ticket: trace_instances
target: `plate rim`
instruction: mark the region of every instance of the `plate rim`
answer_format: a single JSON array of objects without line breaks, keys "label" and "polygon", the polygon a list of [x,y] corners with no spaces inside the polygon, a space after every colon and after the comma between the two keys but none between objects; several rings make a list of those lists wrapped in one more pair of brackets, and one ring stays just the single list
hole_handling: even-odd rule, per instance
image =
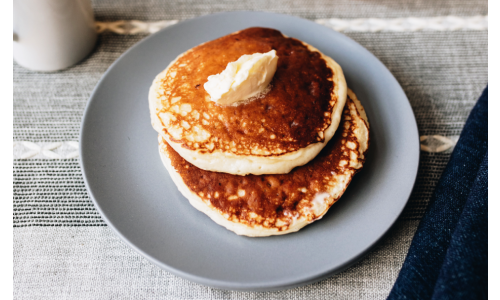
[{"label": "plate rim", "polygon": [[294,280],[279,280],[266,284],[247,284],[239,282],[228,282],[223,280],[213,279],[187,272],[169,265],[153,257],[131,241],[109,220],[107,215],[104,213],[89,186],[87,178],[88,175],[85,166],[85,155],[82,155],[84,151],[82,145],[82,137],[85,133],[85,125],[86,121],[89,117],[89,108],[95,99],[95,94],[99,90],[105,79],[114,67],[132,51],[140,45],[159,34],[165,31],[171,30],[202,19],[216,18],[222,15],[227,15],[245,13],[285,17],[307,22],[315,26],[320,26],[342,36],[350,43],[360,48],[373,59],[377,61],[380,65],[392,78],[397,84],[403,95],[410,110],[412,117],[411,123],[416,131],[416,143],[419,148],[419,133],[418,126],[415,115],[410,102],[400,84],[390,71],[377,57],[364,47],[349,37],[341,33],[310,20],[291,15],[261,11],[253,11],[239,10],[241,11],[219,12],[179,21],[179,22],[162,29],[142,39],[133,45],[124,52],[111,64],[98,81],[89,97],[85,107],[80,125],[79,136],[79,163],[86,190],[89,196],[100,215],[108,226],[128,245],[135,251],[152,263],[164,270],[168,271],[177,276],[208,286],[223,289],[243,291],[273,291],[287,289],[317,282],[330,276],[341,272],[348,268],[368,254],[388,233],[390,230],[399,219],[406,206],[415,187],[420,164],[421,153],[417,150],[416,167],[413,174],[412,187],[409,191],[404,203],[394,219],[381,235],[376,239],[367,247],[357,255],[335,268],[309,276]]}]

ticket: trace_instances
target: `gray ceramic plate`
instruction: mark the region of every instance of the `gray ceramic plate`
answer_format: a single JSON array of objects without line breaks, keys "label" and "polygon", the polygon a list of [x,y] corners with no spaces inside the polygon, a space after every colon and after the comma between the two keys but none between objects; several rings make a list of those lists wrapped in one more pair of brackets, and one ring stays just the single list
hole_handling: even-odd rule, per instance
[{"label": "gray ceramic plate", "polygon": [[[215,287],[238,290],[272,290],[288,288],[314,282],[340,271],[357,261],[384,235],[399,216],[409,197],[416,177],[419,160],[419,143],[416,122],[407,98],[397,81],[381,62],[360,45],[343,35],[313,22],[285,15],[255,12],[232,12],[206,16],[186,21],[165,29],[145,39],[127,51],[107,71],[96,87],[88,103],[81,126],[80,143],[81,164],[87,189],[103,219],[133,248],[156,265],[174,274],[196,282]],[[177,55],[198,44],[252,26],[276,28],[287,35],[307,42],[333,58],[342,66],[349,86],[358,96],[366,110],[371,124],[371,144],[365,167],[354,179],[343,196],[322,219],[296,233],[276,237],[252,238],[238,236],[213,222],[207,216],[193,208],[178,191],[160,160],[157,147],[157,134],[151,127],[147,100],[148,90],[155,76],[167,66]]]}]

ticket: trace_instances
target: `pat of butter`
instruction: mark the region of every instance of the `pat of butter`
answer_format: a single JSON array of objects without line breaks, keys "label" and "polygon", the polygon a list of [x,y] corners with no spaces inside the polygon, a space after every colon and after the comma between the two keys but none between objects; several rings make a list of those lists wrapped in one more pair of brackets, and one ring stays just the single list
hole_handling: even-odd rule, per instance
[{"label": "pat of butter", "polygon": [[229,105],[239,101],[245,100],[257,95],[265,90],[271,81],[276,71],[278,58],[274,49],[266,53],[255,53],[251,55],[243,55],[236,61],[229,63],[224,71],[218,74],[209,76],[208,81],[204,84],[204,88],[210,94],[210,100],[222,105]]}]

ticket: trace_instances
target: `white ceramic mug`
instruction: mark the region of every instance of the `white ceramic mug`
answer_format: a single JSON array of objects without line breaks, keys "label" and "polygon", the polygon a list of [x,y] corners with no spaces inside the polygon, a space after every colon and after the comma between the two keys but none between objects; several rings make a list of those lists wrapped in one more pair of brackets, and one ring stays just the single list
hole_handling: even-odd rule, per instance
[{"label": "white ceramic mug", "polygon": [[14,60],[20,65],[26,68],[39,71],[54,71],[64,69],[77,63],[87,56],[94,47],[97,36],[92,8],[90,0],[14,0],[13,4],[14,36],[14,45],[13,52]]}]

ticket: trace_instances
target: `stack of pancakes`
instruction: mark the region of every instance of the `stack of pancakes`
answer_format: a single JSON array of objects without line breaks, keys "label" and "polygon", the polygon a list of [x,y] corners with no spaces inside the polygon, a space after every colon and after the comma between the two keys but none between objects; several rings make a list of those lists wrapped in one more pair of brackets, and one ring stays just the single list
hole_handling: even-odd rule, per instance
[{"label": "stack of pancakes", "polygon": [[[265,28],[249,28],[194,47],[181,55],[156,77],[150,89],[149,102],[153,127],[159,134],[159,146],[161,159],[178,188],[194,207],[206,214],[217,223],[240,235],[253,236],[279,235],[297,231],[306,225],[321,218],[342,195],[356,172],[362,168],[369,143],[369,126],[365,112],[355,94],[347,87],[341,67],[332,59],[306,43],[285,36],[276,30]],[[203,87],[210,75],[221,73],[228,64],[246,54],[265,53],[274,49],[278,57],[278,66],[267,93],[238,105],[220,105],[212,101]]]}]

